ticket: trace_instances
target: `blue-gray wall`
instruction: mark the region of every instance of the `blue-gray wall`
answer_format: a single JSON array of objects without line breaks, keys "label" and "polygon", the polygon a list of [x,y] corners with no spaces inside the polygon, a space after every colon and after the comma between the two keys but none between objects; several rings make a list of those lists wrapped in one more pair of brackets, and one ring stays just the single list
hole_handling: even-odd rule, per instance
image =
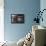
[{"label": "blue-gray wall", "polygon": [[[5,1],[4,6],[4,24],[5,28],[4,26],[5,36],[5,40],[10,41],[17,41],[21,38],[25,36],[31,29],[31,28],[34,23],[33,22],[34,17],[38,16],[36,14],[37,10],[38,12],[40,8],[40,0],[5,0],[4,3]],[[15,13],[24,13],[25,17],[25,23],[23,24],[11,24],[11,14],[13,13],[17,14]]]},{"label": "blue-gray wall", "polygon": [[[41,20],[40,25],[41,25],[46,27],[46,10],[43,12],[42,18],[43,16],[43,23]],[[40,10],[43,11],[41,10],[46,9],[46,4],[46,0],[41,0],[40,3]]]}]

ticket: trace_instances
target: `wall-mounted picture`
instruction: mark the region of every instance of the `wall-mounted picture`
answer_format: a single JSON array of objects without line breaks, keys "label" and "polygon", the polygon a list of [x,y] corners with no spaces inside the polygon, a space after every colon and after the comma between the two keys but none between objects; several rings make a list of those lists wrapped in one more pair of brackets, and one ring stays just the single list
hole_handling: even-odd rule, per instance
[{"label": "wall-mounted picture", "polygon": [[24,23],[24,14],[11,14],[11,23]]}]

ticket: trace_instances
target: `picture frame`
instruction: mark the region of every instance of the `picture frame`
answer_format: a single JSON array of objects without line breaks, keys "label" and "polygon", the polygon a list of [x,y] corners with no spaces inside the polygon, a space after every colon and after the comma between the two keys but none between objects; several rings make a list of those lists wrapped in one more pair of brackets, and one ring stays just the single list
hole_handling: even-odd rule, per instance
[{"label": "picture frame", "polygon": [[24,14],[11,14],[11,22],[12,24],[19,23],[24,23]]}]

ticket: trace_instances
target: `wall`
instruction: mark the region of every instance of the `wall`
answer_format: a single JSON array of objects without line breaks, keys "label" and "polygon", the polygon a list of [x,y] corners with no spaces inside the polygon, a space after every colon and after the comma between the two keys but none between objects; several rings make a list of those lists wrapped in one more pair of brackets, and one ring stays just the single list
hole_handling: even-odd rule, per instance
[{"label": "wall", "polygon": [[4,0],[0,0],[0,42],[4,41]]},{"label": "wall", "polygon": [[[40,25],[46,26],[46,10],[43,12],[42,18],[43,16],[43,23],[41,20]],[[41,0],[40,3],[41,1],[40,6],[41,11],[44,9],[46,9],[46,4],[46,0]]]},{"label": "wall", "polygon": [[[40,10],[40,0],[4,0],[4,30],[5,36],[5,40],[10,41],[17,41],[21,38],[25,36],[31,29],[33,24],[34,24],[33,20],[35,16],[36,17],[38,15],[34,14]],[[25,17],[25,23],[23,24],[11,24],[11,14],[13,13],[17,14],[15,13],[24,13]]]}]

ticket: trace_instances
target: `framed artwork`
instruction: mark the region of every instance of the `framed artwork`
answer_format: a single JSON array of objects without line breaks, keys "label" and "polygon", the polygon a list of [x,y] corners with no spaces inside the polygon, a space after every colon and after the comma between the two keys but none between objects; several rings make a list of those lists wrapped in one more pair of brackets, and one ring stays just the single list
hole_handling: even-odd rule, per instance
[{"label": "framed artwork", "polygon": [[24,23],[24,14],[11,14],[11,23]]}]

